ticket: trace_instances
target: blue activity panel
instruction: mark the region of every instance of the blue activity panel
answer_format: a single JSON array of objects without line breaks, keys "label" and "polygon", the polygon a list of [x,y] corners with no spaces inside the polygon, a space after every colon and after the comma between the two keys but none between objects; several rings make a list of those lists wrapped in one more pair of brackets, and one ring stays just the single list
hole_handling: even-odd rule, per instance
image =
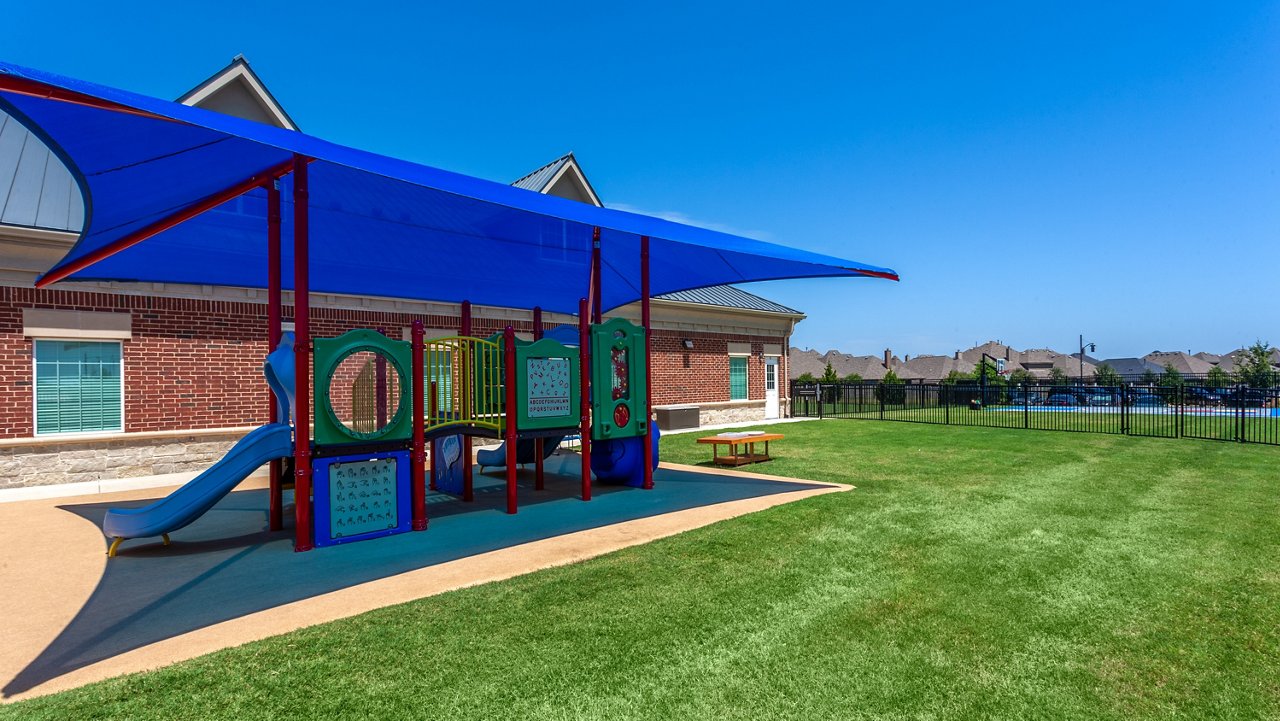
[{"label": "blue activity panel", "polygon": [[327,546],[385,536],[408,531],[411,527],[410,466],[410,451],[402,450],[318,458],[314,458],[314,536],[316,546]]}]

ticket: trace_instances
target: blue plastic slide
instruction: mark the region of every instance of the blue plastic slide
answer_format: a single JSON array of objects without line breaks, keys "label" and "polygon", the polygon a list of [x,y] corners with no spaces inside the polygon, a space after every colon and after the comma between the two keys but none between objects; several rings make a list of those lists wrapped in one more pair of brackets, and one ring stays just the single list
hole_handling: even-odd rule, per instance
[{"label": "blue plastic slide", "polygon": [[113,557],[123,539],[162,536],[168,545],[168,534],[186,526],[201,516],[241,482],[267,462],[293,456],[293,434],[289,422],[294,404],[293,333],[284,333],[276,349],[266,357],[262,370],[276,399],[279,422],[259,427],[237,442],[222,459],[167,497],[142,508],[108,510],[103,521],[103,533],[112,540],[108,555]]},{"label": "blue plastic slide", "polygon": [[[476,458],[477,464],[483,468],[488,467],[503,468],[506,464],[506,448],[505,442],[495,449],[481,449],[477,451]],[[535,462],[535,439],[519,439],[516,446],[516,456],[517,464],[521,465]],[[565,437],[564,435],[544,437],[543,452],[543,459],[551,456]]]},{"label": "blue plastic slide", "polygon": [[265,463],[293,455],[292,430],[288,424],[274,423],[259,427],[243,438],[218,462],[167,497],[139,509],[108,509],[103,521],[103,533],[113,540],[109,554],[114,555],[120,541],[124,539],[166,535],[188,525],[209,510],[214,504]]}]

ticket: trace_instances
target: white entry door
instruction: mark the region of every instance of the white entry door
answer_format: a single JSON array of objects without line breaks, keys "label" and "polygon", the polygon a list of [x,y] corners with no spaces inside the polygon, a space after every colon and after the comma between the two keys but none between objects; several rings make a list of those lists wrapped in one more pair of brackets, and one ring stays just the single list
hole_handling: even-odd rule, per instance
[{"label": "white entry door", "polygon": [[778,374],[778,357],[766,357],[764,361],[765,397],[765,419],[779,418],[779,397],[777,372]]}]

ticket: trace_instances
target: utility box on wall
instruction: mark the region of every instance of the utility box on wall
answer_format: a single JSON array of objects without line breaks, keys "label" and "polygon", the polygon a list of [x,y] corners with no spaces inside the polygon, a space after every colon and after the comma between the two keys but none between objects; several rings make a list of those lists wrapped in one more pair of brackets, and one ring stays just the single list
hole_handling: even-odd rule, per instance
[{"label": "utility box on wall", "polygon": [[655,408],[655,412],[659,429],[663,431],[696,428],[700,427],[700,409],[698,405],[674,405]]},{"label": "utility box on wall", "polygon": [[634,437],[647,435],[647,409],[644,329],[621,318],[615,318],[591,328],[591,376],[593,421],[592,426],[592,439],[599,440]]}]

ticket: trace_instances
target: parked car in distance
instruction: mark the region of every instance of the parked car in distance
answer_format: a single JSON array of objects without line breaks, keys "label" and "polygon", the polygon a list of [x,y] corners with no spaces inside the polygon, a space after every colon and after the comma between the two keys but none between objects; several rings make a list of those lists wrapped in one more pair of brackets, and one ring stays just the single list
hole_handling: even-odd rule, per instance
[{"label": "parked car in distance", "polygon": [[1105,389],[1085,389],[1081,396],[1082,405],[1095,406],[1108,406],[1120,404],[1120,396]]},{"label": "parked car in distance", "polygon": [[1249,388],[1223,390],[1222,400],[1224,405],[1235,408],[1259,408],[1264,407],[1269,399],[1268,391]]},{"label": "parked car in distance", "polygon": [[1219,406],[1223,405],[1223,399],[1217,392],[1204,388],[1189,386],[1183,388],[1183,396],[1185,404],[1200,406]]},{"label": "parked car in distance", "polygon": [[1162,407],[1168,405],[1166,401],[1158,395],[1151,393],[1146,393],[1141,392],[1133,394],[1128,404],[1133,406],[1148,407]]},{"label": "parked car in distance", "polygon": [[1068,407],[1076,406],[1080,404],[1078,399],[1075,394],[1063,391],[1051,393],[1045,400],[1043,405],[1047,406]]}]

